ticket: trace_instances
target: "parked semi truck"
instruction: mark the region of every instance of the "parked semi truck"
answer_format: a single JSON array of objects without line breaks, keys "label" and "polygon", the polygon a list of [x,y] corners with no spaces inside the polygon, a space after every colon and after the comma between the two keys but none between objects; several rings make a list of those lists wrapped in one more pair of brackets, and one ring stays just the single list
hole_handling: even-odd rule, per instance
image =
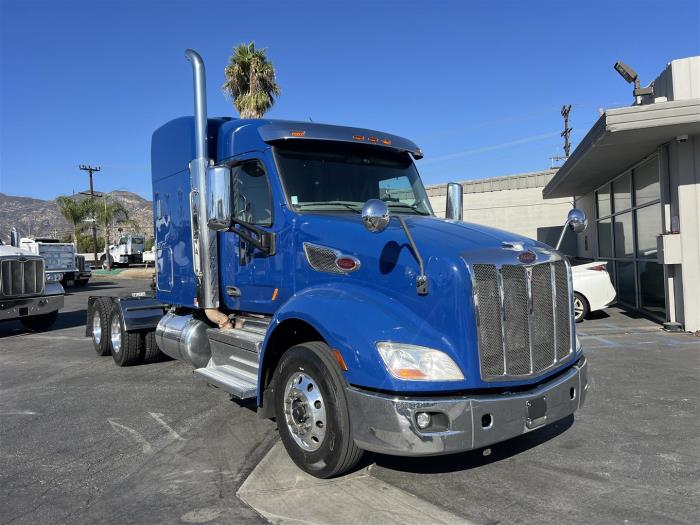
[{"label": "parked semi truck", "polygon": [[[89,298],[87,330],[99,355],[110,355],[122,367],[152,359],[160,352],[191,364],[195,376],[241,400],[253,399],[261,417],[276,419],[284,447],[298,467],[322,479],[351,470],[365,451],[411,456],[429,456],[482,448],[526,433],[571,415],[583,404],[588,387],[586,359],[575,335],[570,264],[550,246],[518,235],[462,221],[461,187],[449,185],[446,220],[435,216],[414,162],[424,155],[417,145],[403,137],[368,129],[265,119],[207,118],[204,65],[197,52],[185,52],[194,70],[195,116],[174,119],[155,131],[151,142],[157,275],[154,295]],[[585,215],[574,209],[565,226],[579,232],[585,225]]]},{"label": "parked semi truck", "polygon": [[64,290],[55,274],[45,271],[45,262],[41,257],[17,246],[19,239],[13,235],[11,245],[6,245],[0,239],[0,321],[15,320],[19,319],[26,328],[39,331],[50,328],[54,323],[60,309],[64,304]]}]

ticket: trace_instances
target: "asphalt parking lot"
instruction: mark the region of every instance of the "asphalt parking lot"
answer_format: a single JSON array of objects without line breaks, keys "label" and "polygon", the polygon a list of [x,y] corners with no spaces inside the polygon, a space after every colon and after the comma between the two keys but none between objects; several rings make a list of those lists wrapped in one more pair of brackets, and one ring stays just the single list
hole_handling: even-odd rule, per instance
[{"label": "asphalt parking lot", "polygon": [[[489,456],[480,451],[444,457],[415,459],[375,456],[347,479],[310,482],[287,464],[278,447],[274,422],[259,419],[251,408],[231,401],[227,395],[193,378],[189,367],[173,360],[130,368],[117,368],[109,357],[97,357],[84,333],[86,296],[147,288],[147,281],[95,281],[86,289],[72,291],[53,331],[39,334],[28,333],[17,322],[0,323],[0,523],[265,523],[263,516],[280,523],[327,522],[303,502],[311,493],[316,505],[333,506],[336,495],[384,492],[417,513],[434,509],[433,520],[420,513],[417,522],[498,523],[695,523],[700,512],[700,408],[700,339],[690,334],[664,334],[655,323],[613,309],[577,326],[589,359],[591,384],[586,407],[570,419],[491,448]],[[332,523],[358,522],[358,504],[356,510],[334,511]],[[290,490],[277,487],[269,472],[291,476]],[[362,515],[362,521],[389,522],[390,501],[375,521]],[[253,494],[265,491],[260,509]],[[408,514],[397,515],[396,522],[406,522]],[[300,507],[297,515],[284,514]]]}]

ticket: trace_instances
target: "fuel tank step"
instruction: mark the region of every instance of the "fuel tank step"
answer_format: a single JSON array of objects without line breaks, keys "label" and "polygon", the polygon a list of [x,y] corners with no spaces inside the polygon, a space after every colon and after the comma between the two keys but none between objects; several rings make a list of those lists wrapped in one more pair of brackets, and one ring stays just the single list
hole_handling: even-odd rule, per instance
[{"label": "fuel tank step", "polygon": [[195,369],[194,374],[214,386],[218,387],[239,399],[248,399],[256,397],[257,393],[257,374],[252,374],[242,370],[227,365],[219,366],[211,366],[211,362],[207,367]]}]

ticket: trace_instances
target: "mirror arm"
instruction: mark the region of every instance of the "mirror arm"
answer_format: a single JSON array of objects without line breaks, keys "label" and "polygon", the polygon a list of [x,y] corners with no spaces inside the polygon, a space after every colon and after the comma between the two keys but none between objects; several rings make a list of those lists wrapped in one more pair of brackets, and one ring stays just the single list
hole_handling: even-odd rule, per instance
[{"label": "mirror arm", "polygon": [[403,217],[400,215],[396,215],[404,231],[413,252],[419,265],[419,275],[416,281],[416,290],[419,295],[428,295],[428,282],[424,270],[424,263],[419,251]]},{"label": "mirror arm", "polygon": [[570,222],[571,221],[567,220],[562,228],[558,241],[555,248],[557,251],[560,250],[560,247],[562,243],[567,230],[570,226]]},{"label": "mirror arm", "polygon": [[[233,218],[231,218],[227,231],[235,233],[248,242],[268,255],[275,255],[275,239],[274,234],[253,226],[243,221]],[[256,234],[258,238],[253,237],[249,232]],[[239,228],[234,228],[235,224],[239,226]],[[264,238],[269,241],[264,242]]]}]

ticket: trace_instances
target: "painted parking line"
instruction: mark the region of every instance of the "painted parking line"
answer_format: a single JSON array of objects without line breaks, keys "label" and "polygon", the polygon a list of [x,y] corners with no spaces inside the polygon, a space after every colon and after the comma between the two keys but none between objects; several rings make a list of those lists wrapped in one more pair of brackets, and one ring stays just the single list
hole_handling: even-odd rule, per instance
[{"label": "painted parking line", "polygon": [[318,525],[333,524],[422,525],[427,523],[441,525],[471,525],[468,521],[370,475],[368,468],[336,479],[321,480],[304,473],[291,460],[279,441],[257,466],[239,489],[237,496],[272,523],[287,525],[304,523]]}]

